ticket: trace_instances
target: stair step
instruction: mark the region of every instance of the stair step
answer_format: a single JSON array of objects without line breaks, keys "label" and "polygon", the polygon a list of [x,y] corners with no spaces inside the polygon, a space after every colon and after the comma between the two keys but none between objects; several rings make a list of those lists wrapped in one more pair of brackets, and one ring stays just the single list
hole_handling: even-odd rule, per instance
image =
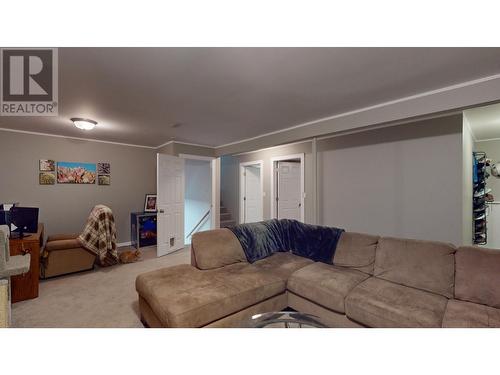
[{"label": "stair step", "polygon": [[237,223],[233,220],[221,220],[220,223],[220,227],[222,228],[234,226]]},{"label": "stair step", "polygon": [[222,213],[221,211],[220,216],[220,220],[222,221],[227,220],[231,220],[231,214],[228,212],[226,212]]}]

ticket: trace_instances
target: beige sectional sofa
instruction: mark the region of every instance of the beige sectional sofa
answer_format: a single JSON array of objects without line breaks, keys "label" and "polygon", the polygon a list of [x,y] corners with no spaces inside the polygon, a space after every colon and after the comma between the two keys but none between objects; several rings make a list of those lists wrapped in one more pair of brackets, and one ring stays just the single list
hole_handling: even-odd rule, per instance
[{"label": "beige sectional sofa", "polygon": [[333,327],[500,327],[500,251],[473,247],[457,248],[447,243],[383,237],[347,232],[342,234],[335,253],[332,265],[316,262],[285,252],[276,253],[252,264],[248,263],[238,240],[229,229],[218,229],[194,234],[192,242],[191,265],[174,266],[139,275],[136,281],[141,317],[147,327],[239,327],[254,314],[270,311],[278,311],[287,307],[318,316],[327,325]]}]

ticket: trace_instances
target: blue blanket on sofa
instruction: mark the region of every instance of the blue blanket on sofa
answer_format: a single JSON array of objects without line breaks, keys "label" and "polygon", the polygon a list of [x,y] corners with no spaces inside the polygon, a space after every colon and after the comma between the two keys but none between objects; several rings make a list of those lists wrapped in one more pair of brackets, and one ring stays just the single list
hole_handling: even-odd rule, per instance
[{"label": "blue blanket on sofa", "polygon": [[291,251],[293,254],[309,258],[315,261],[331,264],[339,239],[344,230],[337,228],[305,224],[296,220],[284,219],[279,220],[274,219],[256,223],[242,224],[229,228],[235,235],[239,241],[245,253],[247,260],[251,263],[269,256],[276,252],[284,252]]}]

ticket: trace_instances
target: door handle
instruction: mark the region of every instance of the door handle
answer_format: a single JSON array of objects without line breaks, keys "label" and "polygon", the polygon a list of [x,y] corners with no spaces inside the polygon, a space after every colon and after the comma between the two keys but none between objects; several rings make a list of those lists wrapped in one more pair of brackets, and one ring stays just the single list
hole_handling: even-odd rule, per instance
[{"label": "door handle", "polygon": [[159,213],[164,213],[165,212],[162,208],[161,210],[160,208]]}]

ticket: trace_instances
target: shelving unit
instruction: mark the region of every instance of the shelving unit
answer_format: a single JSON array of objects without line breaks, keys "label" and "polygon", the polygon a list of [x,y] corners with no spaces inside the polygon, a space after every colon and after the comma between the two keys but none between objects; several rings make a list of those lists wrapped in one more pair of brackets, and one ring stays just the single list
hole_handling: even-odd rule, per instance
[{"label": "shelving unit", "polygon": [[486,181],[489,175],[486,169],[488,163],[486,153],[482,152],[473,152],[473,161],[474,165],[473,178],[473,230],[472,236],[473,244],[478,245],[483,245],[487,244],[487,201],[486,197],[489,192],[486,186]]}]

